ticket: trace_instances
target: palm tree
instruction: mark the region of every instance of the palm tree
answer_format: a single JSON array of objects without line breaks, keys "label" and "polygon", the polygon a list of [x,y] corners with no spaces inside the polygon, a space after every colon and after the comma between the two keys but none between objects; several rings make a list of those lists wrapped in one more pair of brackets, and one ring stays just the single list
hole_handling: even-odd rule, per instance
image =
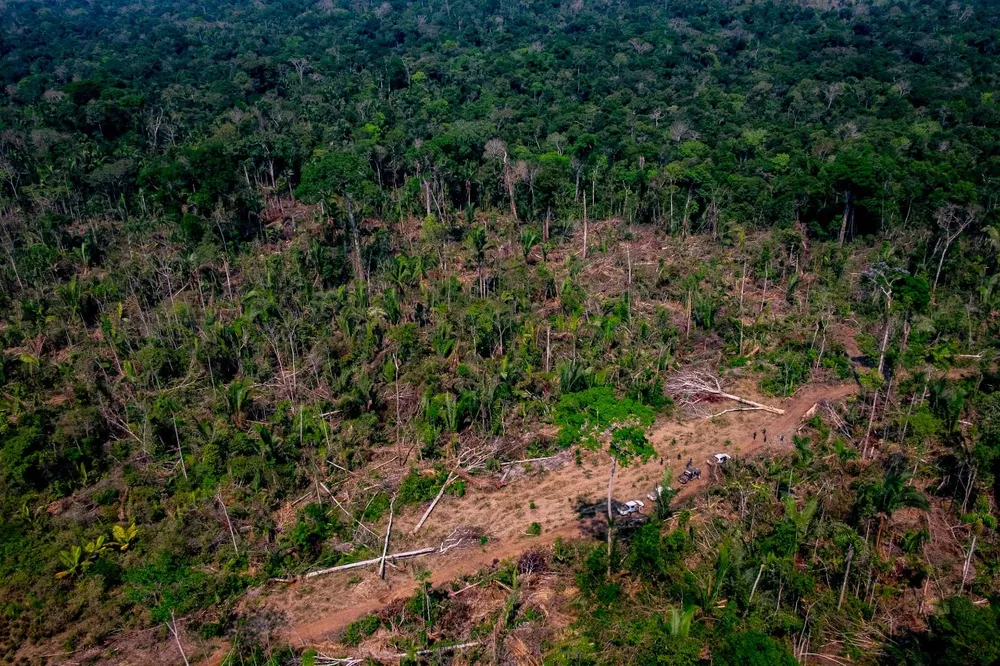
[{"label": "palm tree", "polygon": [[225,395],[226,405],[229,413],[234,419],[237,425],[241,425],[244,410],[245,410],[252,398],[252,386],[250,382],[246,380],[236,380],[229,385],[225,391]]},{"label": "palm tree", "polygon": [[474,227],[470,233],[469,240],[470,245],[475,254],[479,274],[480,292],[481,297],[485,297],[485,282],[483,272],[486,256],[486,251],[489,245],[486,229],[483,227]]},{"label": "palm tree", "polygon": [[698,591],[700,594],[701,608],[706,612],[710,611],[717,601],[722,588],[726,581],[732,567],[731,547],[727,541],[720,545],[714,570],[705,583]]},{"label": "palm tree", "polygon": [[879,482],[866,484],[859,489],[859,501],[867,504],[879,518],[879,525],[876,538],[876,551],[880,548],[882,534],[887,523],[891,521],[892,515],[898,510],[905,507],[921,509],[925,511],[929,509],[929,503],[925,495],[914,486],[909,484],[911,478],[910,474],[902,470],[900,466],[893,466],[887,470],[883,479]]},{"label": "palm tree", "polygon": [[520,239],[523,257],[526,263],[531,250],[540,242],[539,234],[532,229],[524,229],[521,234]]}]

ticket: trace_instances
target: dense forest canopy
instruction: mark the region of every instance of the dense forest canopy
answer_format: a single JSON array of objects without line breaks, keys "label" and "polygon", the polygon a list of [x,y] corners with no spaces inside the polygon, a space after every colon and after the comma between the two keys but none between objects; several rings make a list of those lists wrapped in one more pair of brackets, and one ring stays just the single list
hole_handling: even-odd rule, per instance
[{"label": "dense forest canopy", "polygon": [[7,195],[52,215],[122,206],[179,217],[184,206],[205,217],[225,205],[225,232],[235,238],[252,238],[259,220],[261,183],[276,193],[310,179],[318,150],[349,152],[369,166],[356,176],[379,187],[364,202],[381,216],[499,205],[513,196],[520,219],[581,215],[579,189],[591,189],[594,217],[615,214],[672,228],[774,225],[802,219],[816,237],[837,236],[846,206],[851,233],[873,233],[898,224],[934,225],[934,212],[944,203],[989,207],[996,194],[996,53],[1000,46],[996,5],[934,2],[860,3],[826,10],[803,3],[432,3],[362,4],[48,3],[10,2],[4,10],[2,78],[5,86],[3,158]]},{"label": "dense forest canopy", "polygon": [[[1000,663],[995,489],[1000,480],[1000,4],[984,0],[776,0],[304,2],[6,0],[0,7],[0,650],[9,662],[147,662],[318,663],[313,644],[375,660],[574,664]],[[418,571],[415,595],[323,636],[291,640],[304,614],[267,593],[314,569],[386,558],[394,518],[408,525],[398,550],[427,545],[417,534],[426,518],[443,557],[462,548],[519,555],[451,586]],[[507,493],[526,506],[436,534],[442,502],[470,511]],[[583,538],[541,508],[543,479],[559,479],[559,504],[602,525]],[[705,445],[734,456],[676,495],[677,468]],[[639,520],[613,512],[616,473],[625,484],[655,486]],[[352,597],[354,581],[300,593],[301,607]],[[412,591],[413,572],[400,566],[388,578]],[[586,484],[607,475],[606,522],[603,490]]]}]

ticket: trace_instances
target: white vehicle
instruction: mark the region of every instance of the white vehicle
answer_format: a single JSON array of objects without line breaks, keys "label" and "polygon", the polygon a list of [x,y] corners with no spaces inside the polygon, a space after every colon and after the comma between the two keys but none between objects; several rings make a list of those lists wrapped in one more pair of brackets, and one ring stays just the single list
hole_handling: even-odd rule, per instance
[{"label": "white vehicle", "polygon": [[619,505],[617,509],[619,514],[623,516],[638,512],[644,507],[644,503],[640,500],[632,500]]},{"label": "white vehicle", "polygon": [[718,453],[713,455],[712,462],[718,465],[723,465],[727,463],[732,457],[728,454],[722,453]]},{"label": "white vehicle", "polygon": [[658,501],[662,495],[664,489],[662,485],[657,485],[652,492],[647,494],[647,498],[651,501]]}]

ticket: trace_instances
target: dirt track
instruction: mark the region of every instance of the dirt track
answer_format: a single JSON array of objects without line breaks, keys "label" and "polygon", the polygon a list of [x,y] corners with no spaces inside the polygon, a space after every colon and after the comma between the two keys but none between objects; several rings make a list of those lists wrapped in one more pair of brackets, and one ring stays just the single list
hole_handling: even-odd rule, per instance
[{"label": "dirt track", "polygon": [[[299,646],[319,646],[336,641],[336,634],[352,621],[391,602],[411,595],[415,588],[414,572],[430,568],[432,584],[438,585],[465,576],[534,547],[550,545],[558,538],[582,537],[579,503],[600,501],[606,494],[608,463],[606,454],[586,453],[580,466],[570,459],[563,466],[543,473],[518,478],[499,490],[474,490],[461,498],[445,497],[419,535],[408,535],[423,511],[411,511],[396,518],[392,551],[438,544],[456,528],[473,527],[488,535],[488,544],[468,543],[445,554],[417,558],[388,571],[386,581],[379,580],[375,571],[354,571],[328,575],[311,582],[273,588],[258,600],[261,606],[285,614],[289,641]],[[704,469],[706,458],[717,451],[742,456],[784,452],[792,448],[791,434],[798,428],[805,413],[820,400],[840,401],[858,390],[854,383],[831,386],[810,386],[789,400],[774,403],[786,411],[780,416],[761,411],[733,412],[718,420],[667,421],[656,425],[650,438],[659,455],[645,464],[620,469],[615,485],[615,498],[622,500],[644,498],[670,467],[674,478],[689,457]],[[707,477],[684,487],[679,499],[691,495],[708,482]],[[528,536],[525,531],[533,521],[542,524],[541,536]],[[762,429],[767,428],[768,442],[763,442]]]}]

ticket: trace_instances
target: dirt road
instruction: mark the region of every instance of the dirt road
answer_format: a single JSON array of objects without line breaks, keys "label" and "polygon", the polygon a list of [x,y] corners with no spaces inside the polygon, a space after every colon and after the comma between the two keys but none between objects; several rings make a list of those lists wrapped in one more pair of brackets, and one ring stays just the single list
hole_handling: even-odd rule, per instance
[{"label": "dirt road", "polygon": [[[608,459],[603,453],[585,453],[579,465],[571,458],[560,468],[519,478],[499,490],[473,490],[462,498],[445,497],[418,536],[408,536],[423,511],[411,511],[397,518],[394,528],[393,551],[438,544],[457,528],[471,527],[488,536],[484,546],[475,541],[441,555],[432,555],[407,562],[388,572],[386,580],[380,580],[375,571],[351,571],[318,578],[313,581],[274,588],[257,600],[262,607],[283,613],[288,623],[288,639],[298,646],[321,646],[335,640],[336,634],[349,623],[398,599],[412,595],[416,586],[414,572],[429,569],[433,585],[455,580],[534,547],[550,545],[559,537],[570,538],[581,536],[580,504],[600,501],[606,494]],[[810,386],[789,400],[773,402],[786,411],[780,416],[761,411],[733,412],[718,420],[667,421],[656,425],[650,438],[659,455],[646,463],[620,469],[615,482],[615,497],[620,500],[644,499],[669,468],[674,479],[689,458],[705,470],[704,460],[713,453],[724,452],[739,456],[782,453],[793,448],[791,436],[800,425],[804,414],[820,400],[840,401],[858,390],[855,383],[830,386]],[[696,492],[708,482],[705,477],[684,487],[679,499]],[[543,526],[540,536],[529,536],[526,531],[534,521]],[[767,443],[762,435],[767,428]]]}]

